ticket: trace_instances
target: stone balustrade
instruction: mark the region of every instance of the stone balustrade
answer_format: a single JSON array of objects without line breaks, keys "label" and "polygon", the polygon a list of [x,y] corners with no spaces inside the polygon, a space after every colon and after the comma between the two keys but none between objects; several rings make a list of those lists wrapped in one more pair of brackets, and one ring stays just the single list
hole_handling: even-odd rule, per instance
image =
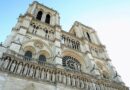
[{"label": "stone balustrade", "polygon": [[70,36],[72,35],[67,34],[65,33],[67,32],[62,32],[61,39],[61,43],[66,46],[73,49],[80,51],[81,50],[80,48],[81,42],[75,37]]},{"label": "stone balustrade", "polygon": [[20,77],[29,78],[31,78],[35,80],[38,80],[46,82],[55,83],[61,83],[68,86],[79,88],[85,90],[128,90],[128,88],[119,84],[115,83],[114,83],[111,81],[100,80],[96,80],[96,78],[91,77],[86,74],[77,72],[62,70],[64,69],[59,69],[57,68],[53,65],[46,65],[46,63],[42,65],[35,63],[29,61],[21,60],[13,55],[8,54],[4,53],[3,57],[0,60],[0,70],[5,72],[9,72],[9,74],[16,75]]},{"label": "stone balustrade", "polygon": [[44,24],[43,26],[43,23],[39,23],[39,21],[35,20],[33,20],[30,25],[28,32],[32,34],[36,34],[35,35],[52,41],[56,38],[53,37],[55,36],[54,33],[55,35],[54,30],[51,26]]}]

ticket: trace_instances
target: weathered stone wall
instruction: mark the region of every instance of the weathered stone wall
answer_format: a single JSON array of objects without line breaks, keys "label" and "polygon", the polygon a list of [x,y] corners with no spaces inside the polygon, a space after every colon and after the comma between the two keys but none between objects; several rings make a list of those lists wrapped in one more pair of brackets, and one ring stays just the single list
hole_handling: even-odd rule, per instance
[{"label": "weathered stone wall", "polygon": [[[108,55],[105,47],[100,41],[95,30],[92,28],[84,25],[76,21],[72,27],[69,32],[65,32],[60,25],[60,18],[58,12],[39,3],[35,1],[29,6],[27,11],[24,15],[20,15],[17,23],[8,37],[4,44],[0,44],[0,90],[128,90],[128,88],[124,86],[124,84],[120,77],[115,68],[111,63],[111,61]],[[27,51],[31,52],[31,57],[24,56]],[[40,55],[44,55],[45,62],[41,62]],[[49,22],[46,22],[47,16],[49,14]],[[42,13],[39,20],[39,12]]]}]

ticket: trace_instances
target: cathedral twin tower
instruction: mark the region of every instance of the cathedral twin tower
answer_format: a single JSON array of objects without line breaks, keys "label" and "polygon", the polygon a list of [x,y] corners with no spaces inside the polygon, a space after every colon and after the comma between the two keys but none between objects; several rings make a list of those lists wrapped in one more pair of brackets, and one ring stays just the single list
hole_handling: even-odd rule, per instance
[{"label": "cathedral twin tower", "polygon": [[97,35],[96,31],[92,28],[84,25],[76,21],[68,32],[62,30],[60,23],[59,13],[58,12],[43,5],[35,1],[29,6],[27,12],[23,15],[19,16],[18,21],[14,28],[13,27],[11,33],[8,37],[3,44],[0,45],[0,90],[128,90],[128,89],[123,82],[120,77],[115,68],[111,63],[111,61],[108,56],[104,45],[102,45]]}]

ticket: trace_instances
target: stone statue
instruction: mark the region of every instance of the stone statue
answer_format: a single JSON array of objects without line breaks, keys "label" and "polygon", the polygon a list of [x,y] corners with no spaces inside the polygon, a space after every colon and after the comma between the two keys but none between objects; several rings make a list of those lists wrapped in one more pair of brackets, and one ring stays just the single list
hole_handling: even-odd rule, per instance
[{"label": "stone statue", "polygon": [[28,65],[26,64],[24,68],[23,75],[27,75],[28,71]]},{"label": "stone statue", "polygon": [[45,76],[43,75],[45,74],[44,69],[42,69],[41,74],[41,78],[43,81]]},{"label": "stone statue", "polygon": [[93,90],[96,90],[96,87],[94,82],[90,83],[92,84]]},{"label": "stone statue", "polygon": [[100,90],[100,87],[98,83],[96,85],[95,83],[96,89],[96,90]]},{"label": "stone statue", "polygon": [[67,85],[70,85],[70,76],[68,74],[67,79]]},{"label": "stone statue", "polygon": [[40,68],[38,68],[40,67],[36,68],[36,72],[35,76],[38,80],[39,78]]},{"label": "stone statue", "polygon": [[84,88],[84,85],[83,80],[80,79],[80,82],[81,88]]},{"label": "stone statue", "polygon": [[[93,90],[92,84],[89,80],[88,85],[88,90]],[[103,90],[104,90],[104,89],[103,88]]]},{"label": "stone statue", "polygon": [[85,90],[89,90],[88,87],[88,83],[86,79],[84,82],[85,86]]},{"label": "stone statue", "polygon": [[72,77],[72,86],[75,86],[75,79],[76,78]]},{"label": "stone statue", "polygon": [[79,89],[80,86],[79,79],[77,76],[76,81],[76,85]]},{"label": "stone statue", "polygon": [[59,79],[58,78],[59,82],[63,82],[62,81],[61,77],[62,79],[61,72],[58,73]]},{"label": "stone statue", "polygon": [[64,73],[63,78],[63,83],[66,84],[66,75]]},{"label": "stone statue", "polygon": [[47,73],[47,81],[50,81],[50,74],[48,70]]},{"label": "stone statue", "polygon": [[29,71],[31,72],[29,72],[29,76],[31,76],[32,78],[34,71],[34,67],[32,65]]},{"label": "stone statue", "polygon": [[53,71],[52,76],[52,82],[55,82],[55,73]]},{"label": "stone statue", "polygon": [[17,71],[17,74],[20,74],[22,69],[22,65],[23,67],[22,63],[19,63],[16,73]]},{"label": "stone statue", "polygon": [[4,61],[3,65],[3,69],[7,69],[7,68],[9,64],[9,57]]},{"label": "stone statue", "polygon": [[15,67],[16,65],[16,61],[14,61],[11,65],[10,71],[13,72],[14,72]]},{"label": "stone statue", "polygon": [[77,65],[78,70],[80,70],[80,65]]}]

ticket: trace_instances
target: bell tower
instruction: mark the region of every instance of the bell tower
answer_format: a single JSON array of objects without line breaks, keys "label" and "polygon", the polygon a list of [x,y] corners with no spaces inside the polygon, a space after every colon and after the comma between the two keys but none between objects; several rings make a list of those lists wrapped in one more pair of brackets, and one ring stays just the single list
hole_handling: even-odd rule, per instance
[{"label": "bell tower", "polygon": [[83,24],[77,21],[73,25],[69,32],[62,30],[60,23],[60,17],[58,12],[36,1],[34,1],[23,15],[20,15],[16,24],[12,29],[11,34],[7,38],[4,43],[5,44],[0,44],[0,90],[128,90],[115,68],[111,63],[111,61],[109,58],[105,47],[100,41],[95,30],[94,29]]},{"label": "bell tower", "polygon": [[42,22],[43,23],[49,24],[49,25],[53,26],[60,25],[60,20],[59,13],[56,11],[45,6],[41,4],[36,1],[34,1],[29,7],[27,11],[27,14],[30,14],[33,18],[38,20]]}]

